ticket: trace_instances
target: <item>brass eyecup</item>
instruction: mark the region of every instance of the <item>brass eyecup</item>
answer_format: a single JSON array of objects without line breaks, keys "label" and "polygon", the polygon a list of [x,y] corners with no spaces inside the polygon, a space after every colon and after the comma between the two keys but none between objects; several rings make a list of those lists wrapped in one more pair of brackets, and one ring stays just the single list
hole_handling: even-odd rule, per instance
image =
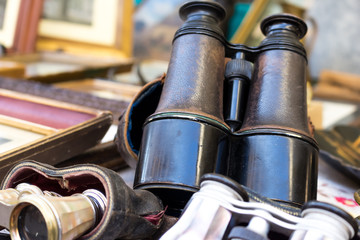
[{"label": "brass eyecup", "polygon": [[[9,228],[11,239],[19,240],[28,239],[33,239],[64,240],[77,238],[86,233],[96,225],[99,218],[99,213],[101,219],[103,211],[98,209],[96,201],[84,193],[65,197],[45,196],[46,195],[25,194],[19,196],[18,204],[14,208],[10,217],[10,228]],[[91,190],[93,194],[94,191],[101,195],[106,205],[106,198],[99,192],[95,190]]]},{"label": "brass eyecup", "polygon": [[41,190],[41,189],[34,185],[32,185],[25,183],[21,183],[15,188],[10,188],[2,190],[0,190],[0,216],[1,214],[0,223],[0,229],[4,228],[9,229],[9,223],[10,215],[14,207],[18,204],[18,200],[20,195],[20,193],[25,194],[43,195],[44,194]]},{"label": "brass eyecup", "polygon": [[[45,239],[61,239],[61,236],[59,236],[59,228],[61,228],[58,218],[55,214],[49,202],[41,196],[32,195],[28,195],[23,197],[15,207],[12,212],[10,218],[10,234],[12,239],[30,239],[30,234],[37,236],[41,234],[46,235]],[[26,213],[29,213],[29,208],[31,212],[36,213],[40,212],[41,216],[40,219],[34,219],[34,216],[28,216],[32,218],[33,223],[44,226],[43,224],[45,223],[46,229],[46,234],[45,234],[45,229],[41,229],[41,232],[26,232],[26,229],[31,230],[25,225],[28,223],[26,217],[27,219]],[[36,210],[34,212],[34,206]]]}]

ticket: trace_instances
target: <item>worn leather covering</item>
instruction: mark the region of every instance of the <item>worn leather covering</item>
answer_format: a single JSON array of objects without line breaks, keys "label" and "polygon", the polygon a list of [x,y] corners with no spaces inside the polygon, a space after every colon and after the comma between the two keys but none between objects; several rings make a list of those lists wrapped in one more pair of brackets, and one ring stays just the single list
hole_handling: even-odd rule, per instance
[{"label": "worn leather covering", "polygon": [[154,113],[158,104],[160,97],[163,85],[165,78],[165,74],[157,79],[145,85],[140,91],[133,99],[123,114],[120,116],[117,134],[115,140],[120,154],[130,167],[135,168],[137,164],[138,160],[138,153],[142,136],[142,131],[143,125],[147,117]]},{"label": "worn leather covering", "polygon": [[14,166],[6,175],[1,184],[1,189],[12,188],[19,184],[24,182],[36,185],[41,189],[56,192],[64,196],[68,196],[77,193],[81,193],[87,189],[96,189],[104,193],[108,202],[104,215],[99,224],[91,231],[79,239],[92,240],[99,239],[104,240],[109,239],[151,239],[163,223],[164,209],[162,203],[156,196],[149,192],[144,190],[134,190],[127,186],[121,177],[115,172],[109,169],[90,164],[76,165],[71,167],[59,168],[55,168],[49,165],[32,161],[25,161]]}]

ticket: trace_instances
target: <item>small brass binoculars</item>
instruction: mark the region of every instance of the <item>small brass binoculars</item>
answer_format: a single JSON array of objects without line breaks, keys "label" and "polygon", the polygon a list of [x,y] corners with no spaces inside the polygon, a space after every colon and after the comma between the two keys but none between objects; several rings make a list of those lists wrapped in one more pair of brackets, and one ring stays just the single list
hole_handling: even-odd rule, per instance
[{"label": "small brass binoculars", "polygon": [[86,190],[82,193],[63,197],[57,193],[46,191],[42,191],[37,187],[33,185],[23,183],[18,185],[15,189],[11,188],[0,191],[0,211],[2,215],[0,222],[1,226],[9,229],[10,233],[12,239],[24,240],[36,239],[61,240],[65,240],[77,238],[83,235],[94,227],[101,219],[107,205],[107,201],[104,195],[100,191],[93,189]]}]

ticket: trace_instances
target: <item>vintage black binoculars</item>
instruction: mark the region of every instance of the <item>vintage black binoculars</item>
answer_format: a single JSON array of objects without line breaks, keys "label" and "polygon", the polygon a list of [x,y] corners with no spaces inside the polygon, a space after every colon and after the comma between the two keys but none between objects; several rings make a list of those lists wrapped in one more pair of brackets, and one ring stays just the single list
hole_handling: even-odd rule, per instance
[{"label": "vintage black binoculars", "polygon": [[214,2],[206,1],[193,1],[181,6],[180,15],[185,22],[175,35],[170,63],[156,111],[147,118],[144,124],[139,157],[134,184],[134,189],[146,189],[160,197],[165,204],[174,209],[182,209],[193,193],[199,190],[200,177],[207,173],[219,173],[227,176],[241,184],[271,199],[299,206],[308,201],[316,198],[317,186],[317,166],[318,146],[312,135],[312,128],[307,114],[305,70],[307,62],[305,49],[299,40],[306,34],[307,26],[303,21],[291,15],[284,14],[271,16],[262,21],[261,30],[266,37],[258,47],[251,47],[227,42],[219,25],[226,13],[222,6]]}]

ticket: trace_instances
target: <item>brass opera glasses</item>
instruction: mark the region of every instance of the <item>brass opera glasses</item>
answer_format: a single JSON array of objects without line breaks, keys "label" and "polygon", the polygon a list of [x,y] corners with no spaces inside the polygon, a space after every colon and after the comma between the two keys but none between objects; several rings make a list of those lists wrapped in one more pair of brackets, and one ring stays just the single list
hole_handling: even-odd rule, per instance
[{"label": "brass opera glasses", "polygon": [[[269,198],[291,204],[300,205],[316,197],[318,147],[311,133],[307,114],[305,69],[306,65],[306,51],[299,41],[305,34],[308,28],[303,21],[291,15],[282,14],[269,17],[262,22],[261,29],[266,37],[258,47],[249,47],[244,45],[227,43],[218,23],[225,17],[225,12],[221,5],[211,1],[195,1],[184,4],[180,9],[180,16],[186,23],[175,33],[171,58],[161,97],[156,110],[145,122],[135,179],[133,188],[146,189],[158,195],[169,208],[181,210],[192,194],[198,190],[200,177],[206,173],[216,172],[227,176]],[[231,58],[224,69],[226,57]]]},{"label": "brass opera glasses", "polygon": [[23,183],[17,186],[16,189],[8,189],[0,191],[0,197],[1,225],[9,230],[12,239],[26,240],[35,239],[61,240],[74,239],[80,237],[94,227],[101,219],[106,207],[107,201],[104,195],[100,192],[94,189],[90,189],[85,191],[81,194],[63,197],[53,192],[43,191],[33,185]]}]

